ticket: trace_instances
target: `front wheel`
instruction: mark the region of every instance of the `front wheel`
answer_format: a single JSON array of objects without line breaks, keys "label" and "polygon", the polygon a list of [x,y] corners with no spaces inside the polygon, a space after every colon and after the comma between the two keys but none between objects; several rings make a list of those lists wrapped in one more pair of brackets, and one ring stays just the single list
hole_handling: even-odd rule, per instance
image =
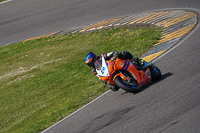
[{"label": "front wheel", "polygon": [[124,82],[120,76],[117,76],[114,80],[115,84],[120,88],[128,92],[138,93],[138,92],[142,90],[140,88],[136,81],[132,81],[132,84],[126,83],[125,80]]}]

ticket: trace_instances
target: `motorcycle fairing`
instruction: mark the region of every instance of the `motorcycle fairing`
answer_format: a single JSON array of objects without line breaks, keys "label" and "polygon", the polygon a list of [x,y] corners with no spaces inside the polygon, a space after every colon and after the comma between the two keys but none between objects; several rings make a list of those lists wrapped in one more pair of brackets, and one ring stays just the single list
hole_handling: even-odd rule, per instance
[{"label": "motorcycle fairing", "polygon": [[139,85],[142,86],[147,83],[147,82],[151,80],[151,78],[150,69],[148,67],[145,73],[143,73],[143,76],[141,78],[141,83],[140,81]]},{"label": "motorcycle fairing", "polygon": [[[148,68],[144,68],[146,69],[145,73],[143,70],[137,70],[133,64],[130,60],[124,60],[116,59],[116,64],[115,62],[114,70],[122,70],[129,71],[132,75],[134,79],[138,82],[139,86],[143,86],[146,83],[151,80],[150,69]],[[144,66],[147,67],[149,66],[149,63],[145,62],[143,63],[145,63]],[[121,63],[121,61],[124,65],[122,67]],[[122,76],[121,74],[121,78],[124,78],[123,74]],[[119,73],[118,75],[120,75]]]},{"label": "motorcycle fairing", "polygon": [[[97,60],[102,63],[95,62],[95,65],[98,65],[96,70],[100,78],[101,79],[107,82],[109,82],[113,84],[115,84],[114,81],[115,77],[120,76],[122,79],[127,80],[126,78],[127,77],[122,74],[124,73],[116,72],[122,70],[129,71],[132,75],[133,77],[137,82],[139,86],[143,86],[145,84],[149,81],[151,80],[150,69],[148,67],[150,64],[148,62],[144,62],[144,67],[143,67],[145,71],[141,70],[137,70],[133,64],[130,60],[125,60],[117,59],[113,61],[109,60],[110,61],[106,61],[104,57],[100,60],[101,59]],[[111,78],[113,74],[115,75],[114,78]]]},{"label": "motorcycle fairing", "polygon": [[[102,59],[102,64],[100,65],[102,65],[100,69],[96,69],[97,72],[99,76],[104,77],[109,77],[110,76],[107,64],[104,57]],[[95,64],[96,66],[96,62],[97,62],[96,60]],[[98,67],[99,67],[99,66],[98,65]]]}]

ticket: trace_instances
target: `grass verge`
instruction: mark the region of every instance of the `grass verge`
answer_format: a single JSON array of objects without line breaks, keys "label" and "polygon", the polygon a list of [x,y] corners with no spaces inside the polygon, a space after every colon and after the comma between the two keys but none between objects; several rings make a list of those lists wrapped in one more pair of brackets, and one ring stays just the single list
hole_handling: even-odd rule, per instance
[{"label": "grass verge", "polygon": [[5,0],[0,0],[0,2],[7,1]]},{"label": "grass verge", "polygon": [[22,42],[6,46],[0,48],[0,97],[0,121],[1,119],[0,128],[0,132],[20,132],[40,132],[54,123],[60,120],[79,108],[103,93],[107,90],[99,80],[92,73],[89,67],[83,61],[85,55],[90,51],[92,51],[98,55],[105,52],[110,52],[115,50],[119,52],[124,50],[128,50],[136,56],[140,56],[156,43],[161,36],[161,28],[143,28],[139,29],[133,28],[119,28],[115,29],[109,29],[101,31],[97,31],[85,34],[69,34],[52,37],[38,39],[32,41]]}]

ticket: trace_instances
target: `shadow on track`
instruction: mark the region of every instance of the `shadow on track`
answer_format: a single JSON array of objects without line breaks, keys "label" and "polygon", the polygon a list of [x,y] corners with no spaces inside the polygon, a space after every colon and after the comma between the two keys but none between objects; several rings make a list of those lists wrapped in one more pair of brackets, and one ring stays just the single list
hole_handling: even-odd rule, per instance
[{"label": "shadow on track", "polygon": [[[143,86],[142,85],[141,90],[142,91],[138,92],[139,93],[143,91],[149,87],[167,78],[168,77],[173,75],[174,74],[170,72],[166,72],[168,73],[162,74],[161,79],[160,79],[157,81],[151,81]],[[125,92],[120,95],[122,95],[127,93],[131,93],[133,92]],[[134,93],[132,94],[138,94],[136,93]]]}]

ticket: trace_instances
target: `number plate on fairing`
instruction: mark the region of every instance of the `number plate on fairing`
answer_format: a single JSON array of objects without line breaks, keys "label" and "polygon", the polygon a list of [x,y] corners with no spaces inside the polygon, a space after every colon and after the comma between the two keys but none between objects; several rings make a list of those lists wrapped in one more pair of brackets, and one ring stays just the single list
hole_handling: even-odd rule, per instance
[{"label": "number plate on fairing", "polygon": [[146,73],[148,78],[151,78],[151,75],[150,70],[147,70]]}]

